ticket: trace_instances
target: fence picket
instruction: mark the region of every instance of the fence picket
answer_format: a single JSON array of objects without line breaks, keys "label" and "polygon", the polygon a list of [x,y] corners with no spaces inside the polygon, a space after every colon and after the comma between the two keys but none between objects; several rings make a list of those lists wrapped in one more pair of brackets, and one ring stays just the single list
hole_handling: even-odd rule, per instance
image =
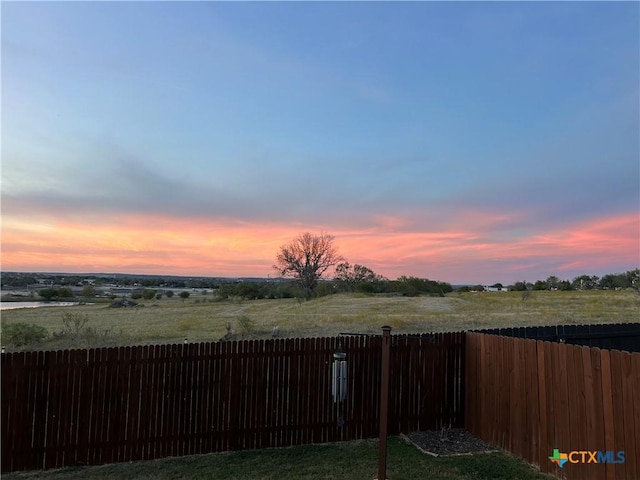
[{"label": "fence picket", "polygon": [[[639,372],[634,373],[632,369],[632,355],[628,355],[620,351],[620,371],[622,383],[622,393],[624,409],[626,415],[624,433],[624,443],[626,452],[636,452],[636,442],[640,441],[635,436],[639,434],[631,427],[634,423],[635,416],[640,415],[640,405],[634,405],[634,388]],[[632,454],[626,459],[625,466],[627,478],[638,478],[640,474],[637,463],[639,458]],[[630,425],[625,425],[628,421]]]},{"label": "fence picket", "polygon": [[[579,347],[580,362],[582,362],[584,385],[584,419],[585,437],[583,445],[586,450],[593,451],[603,450],[603,445],[599,444],[596,424],[599,422],[598,415],[601,410],[597,410],[595,398],[597,373],[593,369],[593,365],[589,347]],[[593,468],[588,468],[585,472],[585,480],[597,480],[598,476],[603,477],[604,469],[597,470]],[[599,432],[604,432],[601,428]]]},{"label": "fence picket", "polygon": [[524,369],[521,352],[523,346],[522,342],[513,341],[513,339],[508,339],[507,342],[512,352],[506,352],[511,358],[509,376],[509,385],[508,422],[513,431],[509,437],[509,450],[518,456],[522,456],[522,440],[521,436],[524,430],[521,415],[525,410],[522,394],[524,391],[524,387],[521,376]]},{"label": "fence picket", "polygon": [[535,341],[525,342],[525,362],[526,374],[525,379],[526,391],[525,396],[526,408],[524,413],[526,417],[525,434],[525,445],[524,443],[525,454],[524,458],[531,464],[539,465],[539,460],[538,456],[540,433],[540,416],[538,371],[537,350],[537,346]]},{"label": "fence picket", "polygon": [[[631,452],[626,444],[625,425],[625,416],[619,415],[615,415],[615,412],[625,412],[623,384],[622,357],[622,352],[616,350],[612,350],[610,355],[611,363],[611,376],[612,394],[614,417],[614,439],[615,439],[613,451],[624,450],[627,452]],[[635,478],[633,477],[627,477],[627,462],[616,465],[616,478]]]},{"label": "fence picket", "polygon": [[633,383],[633,389],[632,402],[634,410],[634,413],[632,417],[633,421],[629,427],[635,434],[635,454],[632,451],[632,455],[635,455],[636,464],[636,476],[640,476],[640,449],[640,353],[633,353],[630,358],[631,362],[631,376],[629,381]]},{"label": "fence picket", "polygon": [[[585,428],[586,422],[585,396],[584,385],[584,370],[582,366],[582,356],[579,346],[567,345],[568,390],[569,396],[570,444],[570,450],[585,451],[587,442],[587,436]],[[587,477],[592,466],[585,463],[579,463],[574,465],[573,470],[583,479]]]},{"label": "fence picket", "polygon": [[[593,376],[593,394],[592,394],[594,406],[594,426],[593,430],[594,444],[595,449],[601,451],[606,451],[605,421],[606,421],[603,390],[604,388],[604,378],[601,361],[602,357],[600,348],[590,348],[590,353]],[[607,471],[609,467],[605,465],[604,473],[600,473],[600,478],[607,478]]]},{"label": "fence picket", "polygon": [[538,392],[538,406],[539,408],[537,418],[534,415],[534,423],[537,419],[539,432],[538,443],[539,451],[537,455],[538,460],[537,463],[541,471],[544,473],[549,473],[549,464],[547,456],[549,449],[549,443],[550,433],[548,429],[548,424],[549,418],[547,389],[552,388],[547,384],[546,367],[547,359],[546,354],[545,343],[541,341],[536,341],[537,374]]}]

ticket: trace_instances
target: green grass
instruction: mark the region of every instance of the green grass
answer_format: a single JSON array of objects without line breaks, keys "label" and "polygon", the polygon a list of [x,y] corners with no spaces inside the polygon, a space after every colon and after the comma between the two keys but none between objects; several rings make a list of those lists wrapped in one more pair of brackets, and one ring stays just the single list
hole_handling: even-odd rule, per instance
[{"label": "green grass", "polygon": [[[634,291],[534,291],[528,301],[522,301],[521,292],[491,293],[455,293],[442,297],[393,297],[338,294],[307,301],[292,299],[241,301],[214,301],[214,296],[195,295],[184,301],[179,298],[143,301],[144,307],[128,308],[110,308],[104,304],[12,310],[2,312],[2,325],[20,322],[44,326],[50,334],[63,329],[63,311],[87,315],[93,328],[112,333],[102,339],[104,345],[182,342],[186,337],[190,341],[217,341],[227,333],[225,326],[229,321],[238,338],[270,338],[273,326],[278,326],[282,337],[334,336],[342,332],[363,333],[380,333],[380,326],[391,325],[394,333],[433,332],[498,327],[593,323],[612,323],[637,321],[640,307],[640,295]],[[69,348],[77,346],[68,338],[43,343],[38,348]]]},{"label": "green grass", "polygon": [[[4,480],[44,478],[54,480],[97,480],[102,479],[147,480],[154,479],[215,480],[301,479],[318,480],[323,479],[360,480],[371,479],[376,476],[378,463],[378,443],[375,439],[324,445],[310,445],[285,448],[235,452],[156,460],[151,461],[65,469],[43,472],[16,473],[3,475]],[[549,478],[515,457],[502,453],[446,458],[435,458],[422,453],[398,437],[390,437],[388,443],[387,477],[392,480],[412,480],[426,478],[433,480],[542,480]]]}]

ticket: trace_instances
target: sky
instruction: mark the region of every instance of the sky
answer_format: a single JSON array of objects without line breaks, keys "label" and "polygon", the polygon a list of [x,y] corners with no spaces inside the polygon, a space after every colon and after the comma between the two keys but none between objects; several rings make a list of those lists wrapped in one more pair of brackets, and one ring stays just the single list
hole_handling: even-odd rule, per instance
[{"label": "sky", "polygon": [[389,278],[409,275],[454,283],[505,283],[623,272],[640,266],[640,3],[631,2],[1,2],[1,204],[2,212],[1,265],[2,271],[95,272],[273,278],[277,249],[304,232],[335,235],[335,246],[348,262],[362,264]]}]

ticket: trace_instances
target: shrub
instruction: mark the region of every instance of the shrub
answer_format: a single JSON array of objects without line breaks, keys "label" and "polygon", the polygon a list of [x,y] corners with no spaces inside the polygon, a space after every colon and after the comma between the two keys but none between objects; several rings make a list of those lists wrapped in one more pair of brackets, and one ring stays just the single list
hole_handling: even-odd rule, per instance
[{"label": "shrub", "polygon": [[38,343],[47,338],[48,334],[47,330],[44,327],[33,324],[29,325],[24,323],[11,323],[2,326],[2,337],[3,341],[14,346],[19,347]]},{"label": "shrub", "polygon": [[59,298],[73,298],[74,296],[73,292],[70,288],[66,287],[62,287],[57,290],[57,294]]},{"label": "shrub", "polygon": [[82,288],[82,294],[81,292],[82,297],[88,298],[92,298],[96,296],[96,290],[94,286],[90,285],[87,285]]},{"label": "shrub", "polygon": [[222,341],[230,341],[234,339],[235,337],[235,333],[232,328],[232,324],[230,321],[226,321],[225,324],[226,334],[219,340]]},{"label": "shrub", "polygon": [[249,335],[253,333],[255,329],[255,325],[253,320],[247,315],[241,315],[237,319],[241,335]]},{"label": "shrub", "polygon": [[75,313],[67,312],[62,313],[63,328],[60,334],[65,335],[77,336],[85,334],[89,329],[87,326],[89,319],[88,315],[84,314],[84,315]]},{"label": "shrub", "polygon": [[53,298],[58,296],[58,292],[56,289],[50,288],[46,288],[38,290],[38,295],[41,297],[46,301],[51,301]]},{"label": "shrub", "polygon": [[142,296],[145,300],[149,300],[153,299],[156,295],[156,290],[150,289],[145,289],[142,294]]},{"label": "shrub", "polygon": [[86,314],[82,314],[67,312],[62,313],[63,329],[53,333],[53,339],[66,348],[90,348],[99,345],[117,344],[120,339],[114,333],[112,328],[101,330],[97,329],[89,324],[89,316]]},{"label": "shrub", "polygon": [[335,283],[331,282],[320,282],[316,288],[316,296],[321,297],[336,293]]}]

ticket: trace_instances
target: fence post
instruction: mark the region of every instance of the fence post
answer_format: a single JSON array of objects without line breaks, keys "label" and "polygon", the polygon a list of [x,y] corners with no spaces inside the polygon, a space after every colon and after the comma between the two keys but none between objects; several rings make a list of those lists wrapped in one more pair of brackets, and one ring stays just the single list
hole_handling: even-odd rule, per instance
[{"label": "fence post", "polygon": [[387,326],[383,326],[382,349],[381,383],[380,412],[379,439],[379,451],[378,480],[386,480],[387,441],[388,415],[389,385],[390,355],[390,337],[391,327]]}]

